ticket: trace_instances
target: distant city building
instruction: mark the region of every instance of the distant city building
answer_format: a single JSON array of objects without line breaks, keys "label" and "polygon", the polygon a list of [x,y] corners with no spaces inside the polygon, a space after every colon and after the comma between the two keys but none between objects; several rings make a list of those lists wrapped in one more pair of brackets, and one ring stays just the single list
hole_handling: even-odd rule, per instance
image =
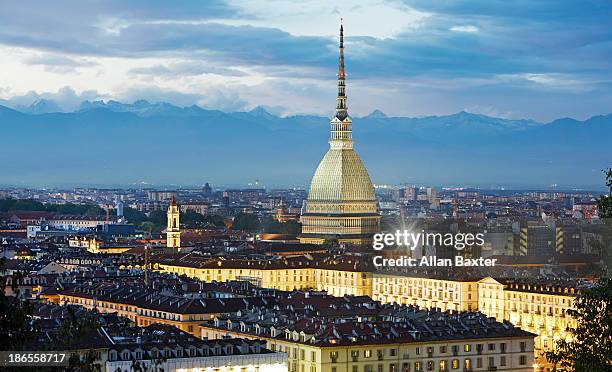
[{"label": "distant city building", "polygon": [[212,195],[212,189],[208,182],[207,182],[202,189],[202,191],[203,195],[207,197]]},{"label": "distant city building", "polygon": [[306,243],[322,244],[327,240],[336,240],[341,243],[367,244],[372,241],[373,234],[379,231],[381,218],[377,210],[377,203],[372,183],[364,164],[353,148],[352,129],[352,121],[348,114],[346,101],[345,84],[343,29],[341,25],[340,32],[340,52],[338,78],[338,91],[336,112],[331,122],[330,148],[321,161],[312,179],[304,212],[301,217],[302,227],[301,242]]},{"label": "distant city building", "polygon": [[171,199],[174,196],[175,192],[171,191],[148,191],[148,199],[152,201],[167,201]]},{"label": "distant city building", "polygon": [[404,194],[403,196],[406,200],[411,201],[412,201],[416,200],[418,192],[418,190],[414,187],[409,186],[404,189]]},{"label": "distant city building", "polygon": [[208,214],[208,209],[209,211],[210,204],[206,202],[182,202],[179,207],[181,212],[186,213],[184,212],[191,211],[204,215]]},{"label": "distant city building", "polygon": [[521,226],[520,235],[519,255],[536,256],[542,256],[553,257],[556,249],[556,234],[555,229],[542,222],[534,221],[527,221],[525,226]]}]

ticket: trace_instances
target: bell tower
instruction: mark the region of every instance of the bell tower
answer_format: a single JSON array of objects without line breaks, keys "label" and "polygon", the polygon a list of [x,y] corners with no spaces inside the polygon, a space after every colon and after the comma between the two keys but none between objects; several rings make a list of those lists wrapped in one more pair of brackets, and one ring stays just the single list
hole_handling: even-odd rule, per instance
[{"label": "bell tower", "polygon": [[167,226],[166,230],[167,240],[166,246],[172,248],[181,248],[180,229],[179,219],[180,213],[174,195],[172,195],[169,207],[167,213]]}]

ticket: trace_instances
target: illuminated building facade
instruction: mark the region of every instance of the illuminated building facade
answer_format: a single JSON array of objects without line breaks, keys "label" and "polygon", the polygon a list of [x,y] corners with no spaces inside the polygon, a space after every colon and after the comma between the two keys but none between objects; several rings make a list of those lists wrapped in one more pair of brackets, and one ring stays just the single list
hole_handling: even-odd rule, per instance
[{"label": "illuminated building facade", "polygon": [[573,309],[576,297],[580,290],[572,286],[562,286],[550,283],[539,284],[531,283],[505,283],[488,277],[479,281],[479,310],[485,314],[500,320],[506,320],[523,329],[538,335],[535,340],[535,350],[541,364],[544,352],[553,350],[557,341],[563,339],[571,341],[568,327],[577,328],[577,321],[567,313],[567,309]]},{"label": "illuminated building facade", "polygon": [[394,303],[418,306],[422,308],[437,308],[443,311],[479,311],[500,321],[505,320],[525,330],[536,334],[535,348],[540,364],[543,351],[550,350],[556,341],[568,337],[567,326],[576,327],[576,322],[566,311],[573,308],[578,289],[569,286],[502,283],[490,277],[482,279],[469,278],[461,279],[427,278],[398,273],[374,272],[352,257],[350,265],[346,259],[329,260],[325,263],[294,258],[284,262],[226,260],[207,263],[185,260],[176,260],[156,263],[156,270],[185,275],[205,281],[220,281],[256,279],[256,284],[269,288],[284,290],[307,289],[324,290],[334,296],[355,295],[364,295],[382,303]]},{"label": "illuminated building facade", "polygon": [[330,148],[321,161],[312,179],[304,211],[301,216],[302,230],[300,241],[304,243],[323,244],[327,239],[342,243],[366,244],[372,241],[372,235],[379,231],[380,220],[373,185],[364,164],[353,148],[352,129],[352,121],[348,114],[345,82],[343,27],[340,27],[340,48],[337,104],[335,114],[331,121]]}]

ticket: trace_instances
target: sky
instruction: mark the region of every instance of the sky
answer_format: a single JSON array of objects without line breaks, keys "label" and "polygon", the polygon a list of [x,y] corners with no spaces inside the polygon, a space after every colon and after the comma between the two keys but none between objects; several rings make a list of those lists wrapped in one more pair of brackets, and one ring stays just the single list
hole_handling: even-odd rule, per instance
[{"label": "sky", "polygon": [[164,101],[183,106],[195,105],[227,111],[245,111],[261,105],[275,114],[331,114],[334,108],[339,21],[343,18],[346,46],[347,86],[350,113],[363,116],[377,108],[392,116],[446,115],[463,110],[499,117],[548,121],[566,116],[581,119],[612,112],[612,26],[612,1],[477,0],[473,1],[343,1],[241,0],[181,1],[142,0],[74,1],[44,1],[4,0],[0,2],[0,104],[16,107],[43,98],[56,101],[64,111],[74,110],[82,100]]}]

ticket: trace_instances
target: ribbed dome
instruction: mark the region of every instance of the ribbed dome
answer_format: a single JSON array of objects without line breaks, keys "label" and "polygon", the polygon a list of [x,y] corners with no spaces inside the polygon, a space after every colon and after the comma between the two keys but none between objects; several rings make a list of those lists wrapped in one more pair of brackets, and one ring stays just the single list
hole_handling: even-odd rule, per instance
[{"label": "ribbed dome", "polygon": [[331,148],[324,156],[316,170],[312,180],[308,196],[308,202],[331,202],[335,203],[350,202],[376,202],[373,185],[366,169],[360,158],[353,149],[337,149]]}]

